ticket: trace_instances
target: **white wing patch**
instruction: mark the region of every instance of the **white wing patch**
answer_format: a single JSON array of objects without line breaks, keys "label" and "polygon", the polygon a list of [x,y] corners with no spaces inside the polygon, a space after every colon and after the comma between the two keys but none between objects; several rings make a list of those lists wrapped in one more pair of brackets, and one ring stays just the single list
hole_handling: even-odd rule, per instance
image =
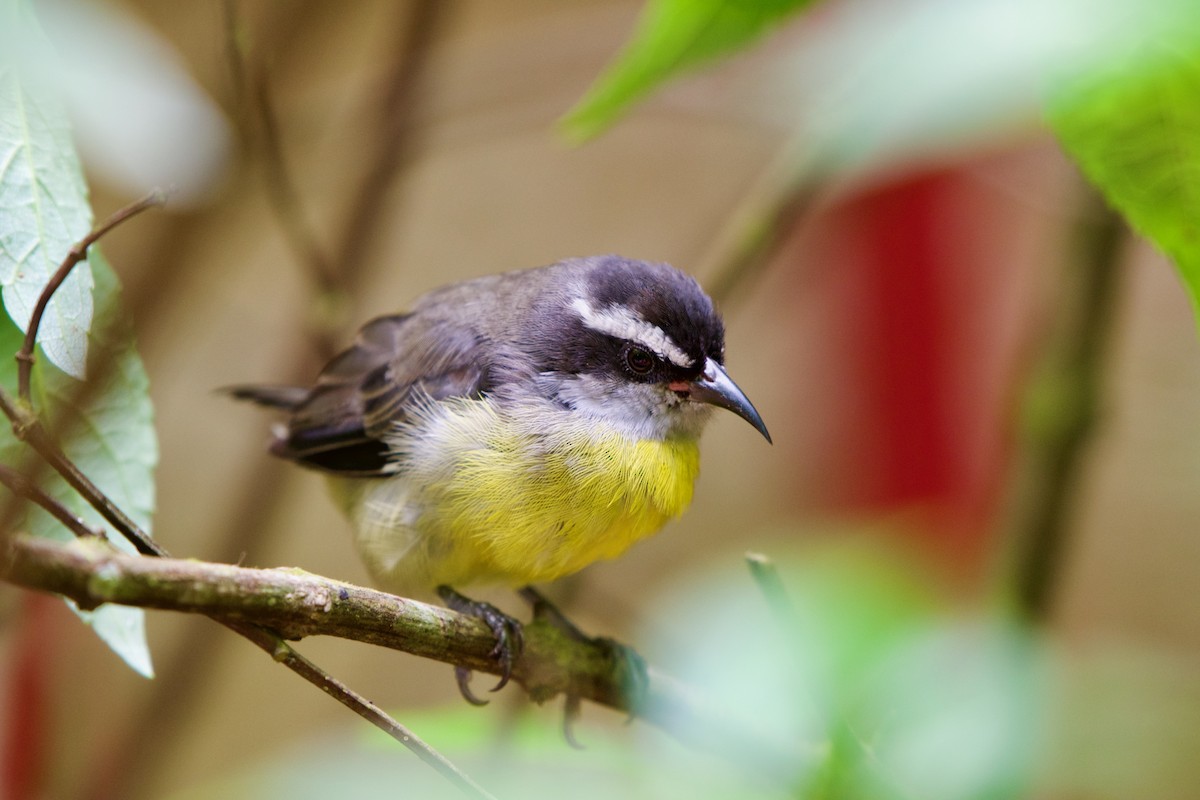
[{"label": "white wing patch", "polygon": [[693,360],[660,328],[648,322],[627,308],[619,306],[610,306],[597,310],[583,297],[572,301],[572,307],[579,315],[584,325],[599,332],[625,340],[635,342],[651,350],[659,356],[680,367],[689,368],[694,366]]}]

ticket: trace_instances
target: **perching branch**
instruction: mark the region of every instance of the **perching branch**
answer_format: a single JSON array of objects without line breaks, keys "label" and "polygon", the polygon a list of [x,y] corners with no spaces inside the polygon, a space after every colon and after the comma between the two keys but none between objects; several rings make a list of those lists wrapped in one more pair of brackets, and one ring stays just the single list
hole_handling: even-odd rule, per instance
[{"label": "perching branch", "polygon": [[[290,640],[321,634],[373,644],[483,672],[498,674],[498,664],[491,655],[495,637],[483,621],[443,608],[291,569],[255,569],[187,560],[136,557],[125,554],[98,540],[77,540],[66,544],[18,535],[0,559],[0,579],[28,588],[65,594],[85,609],[108,603],[203,614],[245,634],[247,628],[261,636],[263,626]],[[688,743],[776,769],[793,768],[811,755],[760,739],[753,732],[738,729],[671,679],[651,669],[648,686],[637,709],[625,689],[611,647],[566,633],[552,622],[536,619],[525,627],[525,649],[514,665],[512,680],[522,685],[535,701],[542,702],[561,694],[583,698],[619,710],[634,713]]]}]

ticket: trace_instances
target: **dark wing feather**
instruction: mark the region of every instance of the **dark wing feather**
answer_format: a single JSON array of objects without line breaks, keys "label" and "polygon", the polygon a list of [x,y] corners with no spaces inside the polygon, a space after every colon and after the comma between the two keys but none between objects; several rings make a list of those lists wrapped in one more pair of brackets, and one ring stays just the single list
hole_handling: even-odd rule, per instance
[{"label": "dark wing feather", "polygon": [[455,396],[476,397],[486,391],[488,378],[488,343],[471,329],[442,320],[429,321],[413,315],[380,317],[364,326],[353,345],[330,362],[301,402],[291,407],[291,415],[271,448],[274,454],[314,468],[345,475],[381,476],[397,472],[383,436],[407,418],[407,409],[419,398],[442,399]]}]

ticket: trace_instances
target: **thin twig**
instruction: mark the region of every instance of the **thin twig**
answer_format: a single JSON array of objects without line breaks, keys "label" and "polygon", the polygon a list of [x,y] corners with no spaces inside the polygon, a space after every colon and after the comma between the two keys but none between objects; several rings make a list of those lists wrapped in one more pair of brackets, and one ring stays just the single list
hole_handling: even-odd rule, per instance
[{"label": "thin twig", "polygon": [[366,699],[304,657],[277,635],[254,624],[223,621],[226,626],[253,642],[279,662],[402,744],[423,761],[469,796],[486,800],[496,799],[452,763],[410,730]]},{"label": "thin twig", "polygon": [[344,305],[346,293],[334,264],[313,228],[287,163],[269,78],[265,68],[251,63],[241,25],[238,4],[232,0],[225,0],[223,7],[225,26],[225,48],[234,88],[241,131],[248,148],[259,154],[268,205],[278,221],[296,263],[301,265],[315,293],[318,313],[310,315],[310,336],[314,348],[323,361],[334,355],[340,308]]},{"label": "thin twig", "polygon": [[330,260],[319,243],[308,221],[299,193],[296,189],[285,161],[277,117],[266,73],[260,70],[251,78],[250,92],[262,129],[261,149],[268,196],[296,258],[307,267],[307,273],[321,296],[335,295],[340,292],[339,282]]},{"label": "thin twig", "polygon": [[318,294],[320,314],[314,315],[313,341],[321,355],[327,358],[333,354],[345,298],[351,294],[371,243],[381,226],[385,195],[412,154],[415,100],[437,27],[446,12],[447,0],[419,0],[402,11],[401,40],[390,50],[395,58],[383,84],[384,91],[378,114],[378,133],[360,179],[351,194],[351,206],[331,257],[311,228],[285,156],[274,102],[266,72],[251,67],[238,33],[236,4],[229,0],[224,4],[228,57],[240,97],[249,102],[261,133],[259,140],[269,203],[298,262],[303,266]]},{"label": "thin twig", "polygon": [[0,465],[0,482],[15,495],[34,502],[49,513],[74,535],[81,538],[104,536],[103,532],[92,528],[82,519],[71,512],[67,507],[47,493],[27,477],[6,466]]},{"label": "thin twig", "polygon": [[1043,619],[1049,612],[1067,543],[1071,506],[1081,473],[1085,449],[1097,424],[1104,373],[1119,291],[1121,245],[1125,228],[1120,216],[1089,187],[1072,240],[1071,253],[1078,253],[1078,290],[1069,293],[1076,305],[1057,317],[1064,323],[1049,349],[1054,354],[1041,367],[1029,396],[1042,400],[1053,399],[1055,404],[1025,410],[1026,456],[1016,471],[1025,478],[1019,488],[1012,536],[1018,548],[1012,578],[1018,608],[1031,619]]},{"label": "thin twig", "polygon": [[[91,760],[90,785],[80,796],[86,800],[113,800],[140,795],[138,789],[150,779],[153,769],[167,762],[166,753],[172,748],[179,733],[177,719],[188,718],[190,709],[203,700],[216,660],[220,658],[227,633],[217,626],[196,625],[169,650],[156,656],[156,678],[138,698],[137,705],[119,726],[113,724]],[[285,496],[288,473],[283,462],[273,461],[265,465],[254,480],[241,482],[238,497],[220,517],[211,520],[208,551],[218,560],[233,560],[262,542],[262,532],[271,530],[268,524]],[[173,710],[172,718],[164,718],[160,710],[168,703]]]},{"label": "thin twig", "polygon": [[381,228],[384,212],[392,209],[384,202],[387,192],[403,168],[410,162],[416,146],[413,123],[418,107],[417,100],[438,30],[454,6],[447,0],[415,0],[403,20],[399,40],[392,49],[394,60],[383,84],[383,98],[379,109],[377,138],[351,199],[349,213],[335,249],[335,269],[344,290],[352,292],[372,243]]},{"label": "thin twig", "polygon": [[789,227],[810,211],[826,187],[827,179],[816,167],[819,162],[806,152],[807,142],[798,139],[788,143],[774,159],[718,234],[700,271],[709,276],[705,287],[719,304],[728,304],[736,293],[763,271],[778,250]]},{"label": "thin twig", "polygon": [[232,101],[237,128],[241,131],[244,139],[249,139],[247,132],[248,124],[246,120],[248,114],[247,89],[248,85],[245,52],[245,33],[239,13],[237,0],[222,0],[223,47],[229,68],[233,95]]},{"label": "thin twig", "polygon": [[164,556],[167,552],[157,543],[134,521],[99,489],[61,450],[26,406],[18,403],[0,386],[0,411],[10,419],[15,437],[29,445],[123,536],[143,555]]},{"label": "thin twig", "polygon": [[[795,665],[795,673],[800,676],[806,655],[800,647],[801,617],[786,588],[773,561],[763,553],[747,552],[745,558],[752,577],[762,593],[772,614],[780,636],[790,651]],[[797,690],[797,697],[803,697],[806,708],[796,708],[797,712],[805,713],[825,727],[828,723],[820,703],[801,685]]]},{"label": "thin twig", "polygon": [[49,279],[37,301],[28,325],[22,347],[16,355],[18,366],[18,395],[23,402],[30,403],[30,375],[35,358],[34,354],[37,334],[44,314],[52,297],[77,264],[84,260],[90,247],[111,230],[140,213],[150,208],[163,205],[166,201],[166,193],[156,188],[141,199],[117,211],[73,246],[56,271]]}]

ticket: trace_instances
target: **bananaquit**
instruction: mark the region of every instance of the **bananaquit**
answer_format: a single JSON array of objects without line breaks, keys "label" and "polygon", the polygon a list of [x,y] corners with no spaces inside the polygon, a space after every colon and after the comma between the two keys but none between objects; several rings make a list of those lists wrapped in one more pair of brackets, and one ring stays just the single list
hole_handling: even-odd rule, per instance
[{"label": "bananaquit", "polygon": [[[450,589],[480,582],[517,586],[560,579],[598,560],[616,557],[687,509],[698,470],[698,438],[714,406],[733,411],[771,440],[759,413],[725,371],[723,321],[697,282],[671,266],[601,255],[451,284],[420,297],[411,313],[380,317],[364,326],[351,347],[331,360],[311,387],[237,387],[234,396],[289,412],[275,431],[271,453],[328,474],[353,528],[359,552],[380,587],[408,596],[434,589],[450,607],[484,618],[496,634],[503,686],[520,643],[520,625],[491,606],[471,601]],[[466,672],[459,670],[459,685],[469,700]]]}]

